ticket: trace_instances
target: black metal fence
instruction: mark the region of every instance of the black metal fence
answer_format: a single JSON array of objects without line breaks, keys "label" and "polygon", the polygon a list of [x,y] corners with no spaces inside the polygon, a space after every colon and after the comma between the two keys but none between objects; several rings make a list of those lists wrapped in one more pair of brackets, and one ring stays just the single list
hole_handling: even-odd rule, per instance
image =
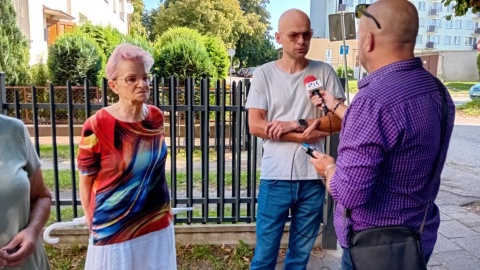
[{"label": "black metal fence", "polygon": [[[211,87],[210,79],[202,79],[197,86],[191,78],[181,84],[173,77],[166,81],[155,77],[152,86],[150,103],[161,109],[166,115],[167,132],[170,139],[170,168],[166,170],[170,180],[172,207],[193,207],[199,210],[176,216],[176,223],[198,223],[251,222],[255,220],[256,187],[257,166],[256,162],[257,152],[257,141],[247,132],[247,112],[244,106],[249,84],[248,80],[228,87],[225,81],[218,81]],[[98,89],[91,87],[86,80],[82,90],[67,83],[66,88],[49,85],[47,91],[42,92],[43,102],[38,101],[38,88],[32,85],[28,94],[25,88],[10,88],[5,86],[5,75],[0,72],[0,91],[1,113],[9,115],[32,123],[36,150],[42,158],[39,133],[40,122],[49,122],[51,137],[54,186],[53,194],[57,222],[62,220],[61,207],[72,207],[74,218],[78,215],[77,179],[75,161],[74,123],[86,119],[98,110],[115,101],[115,97],[110,93],[105,79],[100,90],[101,96],[98,100]],[[72,187],[70,191],[62,190],[59,184],[59,165],[57,138],[57,126],[59,122],[68,124],[68,142],[70,154],[68,161]],[[73,100],[74,94],[78,97],[78,91],[83,91],[84,98],[79,102]],[[62,111],[66,117],[59,120],[57,111]],[[39,118],[39,112],[51,119]],[[179,161],[179,155],[185,159]]]}]

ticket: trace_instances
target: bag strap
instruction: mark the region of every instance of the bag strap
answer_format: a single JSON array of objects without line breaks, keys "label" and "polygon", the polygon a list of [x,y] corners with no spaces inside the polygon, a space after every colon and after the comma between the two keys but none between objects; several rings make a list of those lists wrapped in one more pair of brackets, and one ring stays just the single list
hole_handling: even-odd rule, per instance
[{"label": "bag strap", "polygon": [[[433,181],[438,172],[437,173],[440,158],[442,153],[443,148],[444,148],[448,124],[448,104],[446,92],[447,91],[443,84],[442,84],[438,78],[435,78],[436,82],[441,94],[442,98],[442,117],[440,135],[440,140],[438,153],[435,160],[434,167],[430,174],[430,179]],[[422,222],[419,231],[421,236],[423,232],[429,207],[429,204],[427,204]],[[351,215],[352,209],[345,209],[344,215],[344,219],[351,221]],[[350,235],[352,235],[352,224],[350,223],[347,227],[347,240],[350,241]]]}]

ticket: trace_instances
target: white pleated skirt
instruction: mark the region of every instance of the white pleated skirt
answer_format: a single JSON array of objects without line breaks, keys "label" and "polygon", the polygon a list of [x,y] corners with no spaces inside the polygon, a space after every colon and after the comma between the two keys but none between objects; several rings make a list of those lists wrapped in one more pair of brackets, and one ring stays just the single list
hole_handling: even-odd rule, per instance
[{"label": "white pleated skirt", "polygon": [[177,269],[174,229],[173,221],[167,228],[138,237],[128,241],[108,245],[96,246],[90,242],[88,248],[85,266],[85,270],[173,270]]}]

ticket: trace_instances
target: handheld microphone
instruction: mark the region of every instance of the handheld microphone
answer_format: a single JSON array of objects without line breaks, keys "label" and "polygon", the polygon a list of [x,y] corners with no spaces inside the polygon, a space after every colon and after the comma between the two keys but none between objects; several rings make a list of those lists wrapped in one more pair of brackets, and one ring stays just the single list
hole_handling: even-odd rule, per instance
[{"label": "handheld microphone", "polygon": [[[319,90],[324,90],[322,82],[319,80],[317,80],[315,76],[313,76],[311,75],[304,78],[304,84],[306,88],[308,93],[314,93],[312,94],[319,96],[317,97],[321,97]],[[328,112],[328,109],[323,100],[322,98],[322,105],[321,105],[323,109],[325,114],[329,113]]]}]

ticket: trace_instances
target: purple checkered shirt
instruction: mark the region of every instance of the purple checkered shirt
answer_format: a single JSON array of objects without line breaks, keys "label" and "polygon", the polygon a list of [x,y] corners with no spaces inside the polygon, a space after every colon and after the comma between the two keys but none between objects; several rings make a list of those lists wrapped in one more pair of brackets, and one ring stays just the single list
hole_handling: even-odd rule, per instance
[{"label": "purple checkered shirt", "polygon": [[438,161],[437,173],[432,182],[430,178],[439,149],[442,114],[442,97],[437,83],[433,76],[424,69],[419,57],[385,66],[359,81],[359,92],[349,107],[343,120],[336,170],[331,180],[331,193],[337,203],[335,213],[335,228],[341,247],[348,247],[347,234],[347,221],[344,217],[345,208],[351,209],[351,220],[353,224],[353,232],[373,227],[391,225],[404,225],[419,230],[428,204],[428,210],[424,230],[421,236],[424,255],[431,254],[436,241],[440,218],[439,211],[434,202],[439,190],[440,182],[440,173],[443,168],[454,123],[455,109],[452,99],[447,92],[449,114],[446,141]]}]

